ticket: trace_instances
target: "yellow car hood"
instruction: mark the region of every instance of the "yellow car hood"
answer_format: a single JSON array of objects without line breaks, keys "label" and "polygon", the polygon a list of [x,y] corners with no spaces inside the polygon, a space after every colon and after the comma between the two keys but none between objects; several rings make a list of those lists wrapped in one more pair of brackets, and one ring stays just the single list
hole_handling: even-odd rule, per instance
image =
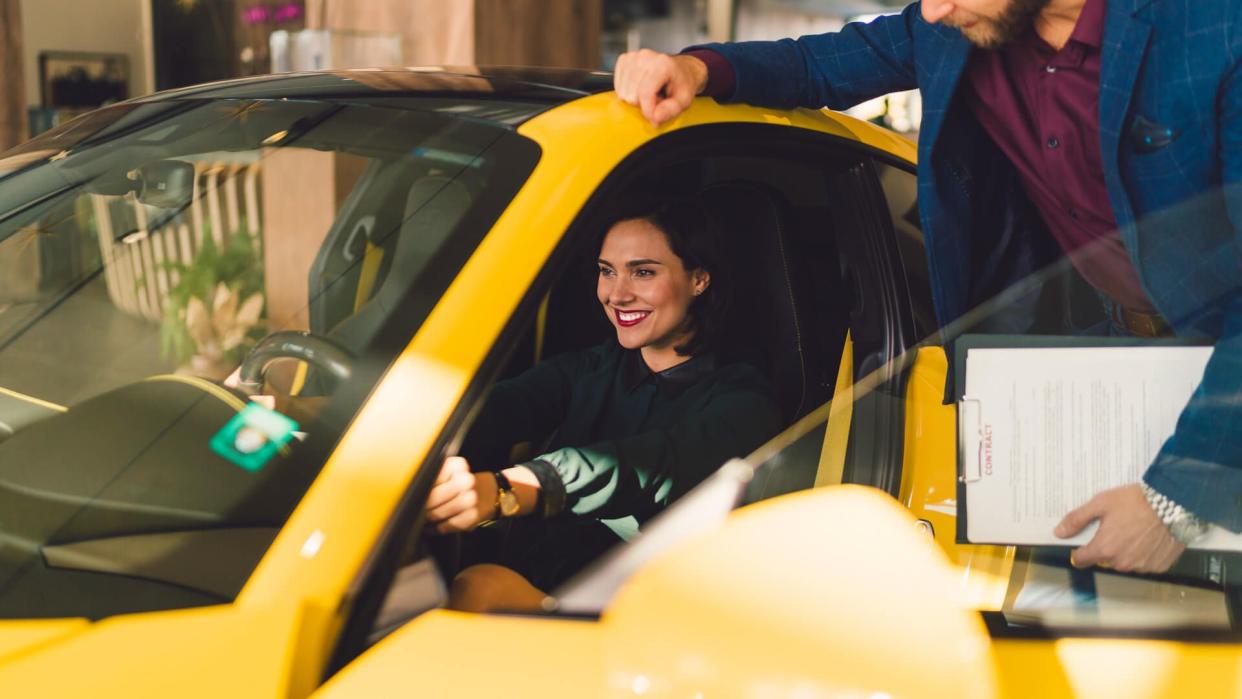
[{"label": "yellow car hood", "polygon": [[91,625],[86,619],[54,619],[52,620],[21,620],[0,622],[0,662],[4,662],[13,657],[45,645],[57,642],[71,635],[83,631]]},{"label": "yellow car hood", "polygon": [[81,619],[0,622],[0,697],[47,696],[156,697],[231,696],[288,696],[291,669],[303,656],[298,645],[298,625],[307,618],[291,605],[263,609],[223,605],[193,609],[125,615],[94,622]]}]

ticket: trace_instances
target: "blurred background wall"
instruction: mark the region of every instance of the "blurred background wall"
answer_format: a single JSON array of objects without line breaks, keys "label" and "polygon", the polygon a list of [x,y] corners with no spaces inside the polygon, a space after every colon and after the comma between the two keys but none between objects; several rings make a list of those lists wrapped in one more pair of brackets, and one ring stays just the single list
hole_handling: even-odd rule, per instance
[{"label": "blurred background wall", "polygon": [[22,142],[27,131],[26,106],[27,101],[22,70],[23,62],[22,57],[23,45],[20,0],[0,0],[0,75],[9,76],[6,80],[0,81],[0,121],[0,151]]},{"label": "blurred background wall", "polygon": [[[0,68],[7,77],[0,92],[0,150],[88,110],[121,99],[202,82],[280,71],[384,65],[528,65],[611,69],[619,53],[643,47],[672,52],[688,45],[708,41],[768,39],[837,30],[847,21],[900,10],[906,0],[0,0]],[[882,97],[851,112],[908,133],[917,133],[920,110],[917,93]]]}]

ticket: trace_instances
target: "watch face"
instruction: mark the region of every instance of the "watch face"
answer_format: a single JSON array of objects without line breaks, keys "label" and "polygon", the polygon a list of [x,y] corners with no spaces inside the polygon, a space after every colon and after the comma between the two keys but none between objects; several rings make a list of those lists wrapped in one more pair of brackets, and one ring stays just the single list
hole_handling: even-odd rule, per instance
[{"label": "watch face", "polygon": [[505,517],[511,517],[517,514],[520,508],[516,495],[511,491],[501,491],[499,498],[499,507],[501,515]]},{"label": "watch face", "polygon": [[1207,533],[1207,525],[1193,517],[1184,517],[1173,522],[1169,525],[1170,533],[1180,542],[1186,544],[1192,543]]}]

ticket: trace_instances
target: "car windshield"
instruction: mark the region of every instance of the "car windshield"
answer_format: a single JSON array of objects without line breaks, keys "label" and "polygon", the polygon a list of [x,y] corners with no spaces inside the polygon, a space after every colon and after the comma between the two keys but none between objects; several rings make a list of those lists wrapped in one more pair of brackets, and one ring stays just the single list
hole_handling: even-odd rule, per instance
[{"label": "car windshield", "polygon": [[[437,298],[534,166],[539,149],[513,132],[511,122],[540,106],[439,95],[433,100],[210,99],[197,97],[122,104],[92,113],[0,157],[0,618],[102,615],[226,602],[234,597],[302,495],[370,389],[430,309],[424,298]],[[269,407],[245,407],[250,394],[270,395]]]}]

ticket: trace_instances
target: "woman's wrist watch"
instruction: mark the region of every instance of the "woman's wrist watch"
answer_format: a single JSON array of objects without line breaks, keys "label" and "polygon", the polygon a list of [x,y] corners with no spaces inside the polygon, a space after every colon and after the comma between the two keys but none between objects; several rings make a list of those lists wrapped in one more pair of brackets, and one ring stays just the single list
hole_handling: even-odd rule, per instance
[{"label": "woman's wrist watch", "polygon": [[492,515],[487,519],[480,522],[478,526],[488,526],[501,519],[515,516],[519,513],[520,505],[517,497],[513,490],[510,481],[501,471],[494,471],[493,475],[497,486],[497,494]]},{"label": "woman's wrist watch", "polygon": [[1148,503],[1174,539],[1185,545],[1192,545],[1208,533],[1208,524],[1166,496],[1145,483],[1140,484]]}]

